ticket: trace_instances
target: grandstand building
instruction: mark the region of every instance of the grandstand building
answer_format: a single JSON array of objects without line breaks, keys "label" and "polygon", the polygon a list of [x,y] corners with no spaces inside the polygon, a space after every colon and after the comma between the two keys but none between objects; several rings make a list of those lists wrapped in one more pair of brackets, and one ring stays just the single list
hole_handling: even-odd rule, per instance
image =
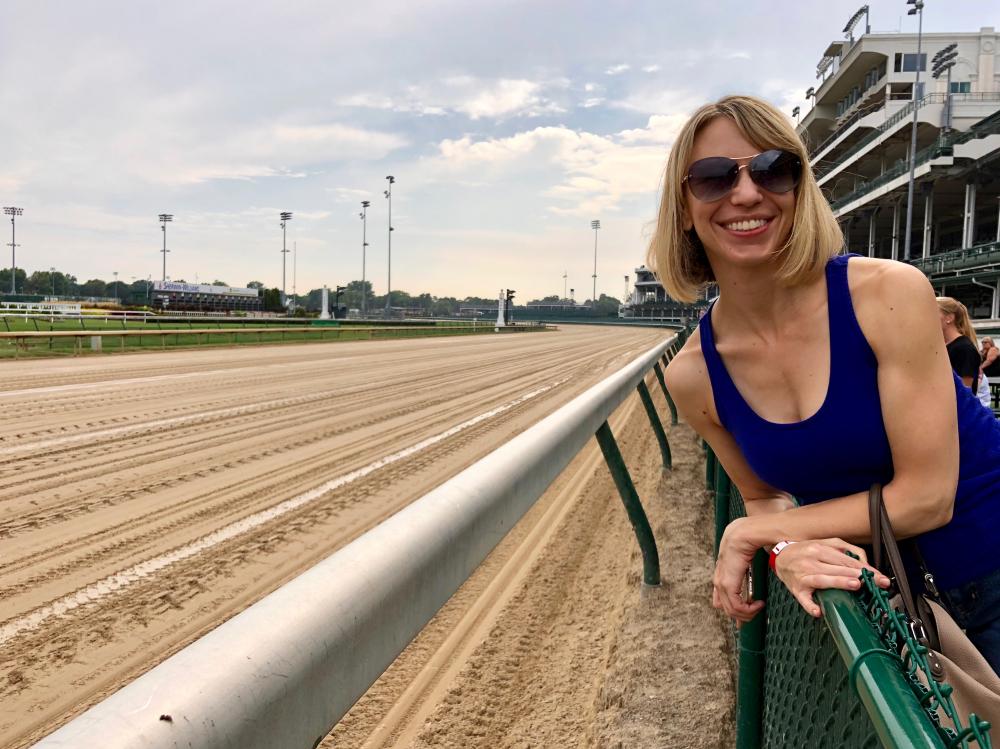
[{"label": "grandstand building", "polygon": [[198,311],[207,313],[260,312],[263,308],[263,301],[259,290],[251,288],[232,287],[157,281],[153,284],[152,302],[154,307],[167,311]]},{"label": "grandstand building", "polygon": [[[990,26],[971,33],[924,33],[919,54],[916,33],[864,33],[855,39],[849,22],[844,39],[833,42],[824,51],[815,74],[819,82],[806,93],[812,105],[798,125],[819,182],[843,228],[848,250],[865,255],[909,261],[927,273],[937,291],[964,300],[976,317],[1000,317],[1000,48],[1000,35]],[[913,213],[907,254],[906,226],[910,141],[915,109],[917,124]],[[954,62],[953,67],[933,78],[934,59]],[[920,85],[915,91],[916,70],[920,69]]]},{"label": "grandstand building", "polygon": [[[666,291],[653,272],[644,265],[635,268],[635,280],[633,289],[628,298],[619,310],[619,317],[628,318],[639,318],[684,324],[698,319],[706,303],[698,302],[693,305],[676,301],[669,297]],[[706,299],[718,291],[707,290]]]}]

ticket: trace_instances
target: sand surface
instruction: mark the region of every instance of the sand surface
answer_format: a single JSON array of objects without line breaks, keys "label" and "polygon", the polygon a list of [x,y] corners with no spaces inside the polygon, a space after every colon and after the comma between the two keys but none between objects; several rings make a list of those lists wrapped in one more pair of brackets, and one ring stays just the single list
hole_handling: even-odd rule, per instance
[{"label": "sand surface", "polygon": [[[662,338],[663,330],[566,327],[557,333],[184,351],[71,360],[5,362],[0,391],[0,654],[0,746],[21,748],[286,581],[617,369]],[[663,695],[696,691],[690,706],[702,727],[707,714],[714,730],[731,705],[725,630],[708,605],[711,524],[699,477],[701,453],[685,426],[672,428],[676,469],[664,475],[641,407],[633,397],[612,421],[651,515],[664,556],[664,587],[643,591],[635,541],[597,450],[587,449],[328,738],[324,746],[724,746],[726,742],[663,743],[678,724],[662,714]]]}]

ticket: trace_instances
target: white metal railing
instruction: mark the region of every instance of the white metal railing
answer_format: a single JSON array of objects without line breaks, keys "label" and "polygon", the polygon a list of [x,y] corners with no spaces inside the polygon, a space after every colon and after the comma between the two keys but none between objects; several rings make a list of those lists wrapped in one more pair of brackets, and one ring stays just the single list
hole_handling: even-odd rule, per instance
[{"label": "white metal railing", "polygon": [[99,747],[103,749],[163,749],[179,747],[202,749],[311,749],[319,742],[444,604],[645,377],[677,338],[672,335],[515,438],[158,666],[35,745],[40,749]]}]

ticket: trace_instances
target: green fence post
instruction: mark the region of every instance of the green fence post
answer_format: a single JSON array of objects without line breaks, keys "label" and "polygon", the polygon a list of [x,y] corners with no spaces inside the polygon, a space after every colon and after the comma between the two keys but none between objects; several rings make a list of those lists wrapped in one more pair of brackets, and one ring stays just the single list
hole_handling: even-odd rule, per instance
[{"label": "green fence post", "polygon": [[671,425],[678,425],[678,417],[675,405],[666,387],[662,369],[657,362],[654,366],[654,371],[662,390],[671,413]]},{"label": "green fence post", "polygon": [[659,586],[660,576],[658,555],[652,531],[635,488],[607,421],[597,429],[596,437],[622,500],[636,535],[643,558],[643,582],[650,586]]},{"label": "green fence post", "polygon": [[653,431],[659,444],[662,460],[664,470],[672,470],[672,458],[668,440],[653,403],[651,396],[644,380],[638,383],[637,388],[640,398],[645,408]]},{"label": "green fence post", "polygon": [[707,444],[703,442],[705,448],[706,486],[707,490],[714,490],[715,484],[715,466],[716,458],[712,449]]},{"label": "green fence post", "polygon": [[[736,727],[736,749],[759,749],[761,742],[764,704],[765,646],[767,627],[767,615],[762,611],[749,622],[743,624],[738,633],[737,714]],[[767,555],[759,549],[751,563],[751,577],[754,600],[766,600],[768,579]]]},{"label": "green fence post", "polygon": [[729,521],[729,503],[731,488],[731,480],[713,455],[713,461],[716,472],[715,491],[715,556],[717,559],[722,536]]}]

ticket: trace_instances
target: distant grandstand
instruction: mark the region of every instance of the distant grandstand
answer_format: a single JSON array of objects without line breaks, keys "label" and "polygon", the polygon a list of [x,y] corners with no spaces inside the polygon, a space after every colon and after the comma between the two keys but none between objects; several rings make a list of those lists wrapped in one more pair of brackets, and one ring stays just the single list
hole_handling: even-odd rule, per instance
[{"label": "distant grandstand", "polygon": [[706,303],[702,301],[691,304],[680,302],[670,298],[651,270],[644,265],[635,268],[636,280],[633,290],[628,300],[620,308],[619,317],[628,318],[637,318],[684,324],[698,319]]},{"label": "distant grandstand", "polygon": [[263,310],[263,301],[259,290],[251,288],[232,287],[156,281],[153,286],[152,302],[154,307],[166,311],[194,311],[218,313],[243,312],[258,312]]}]

